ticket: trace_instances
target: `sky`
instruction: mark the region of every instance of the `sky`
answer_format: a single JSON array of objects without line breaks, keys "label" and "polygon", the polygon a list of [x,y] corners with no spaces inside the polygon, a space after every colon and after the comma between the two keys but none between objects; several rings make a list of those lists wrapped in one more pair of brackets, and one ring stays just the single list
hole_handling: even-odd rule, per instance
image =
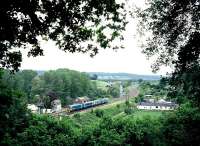
[{"label": "sky", "polygon": [[[23,61],[20,69],[46,70],[54,70],[60,68],[66,68],[83,72],[120,72],[138,74],[151,75],[155,73],[152,73],[151,64],[153,63],[153,59],[147,60],[144,54],[141,53],[142,49],[139,47],[139,43],[137,42],[138,38],[136,38],[136,27],[135,20],[131,19],[126,29],[125,36],[124,49],[120,49],[116,51],[111,50],[102,50],[95,56],[92,59],[89,54],[73,53],[66,52],[59,50],[53,41],[43,41],[41,44],[44,51],[44,56],[34,57],[27,57],[27,53],[25,50],[23,53]],[[160,75],[165,75],[171,69],[162,67],[160,71],[155,74]],[[141,0],[139,1],[135,0],[135,4],[139,6],[143,6],[145,2]]]}]

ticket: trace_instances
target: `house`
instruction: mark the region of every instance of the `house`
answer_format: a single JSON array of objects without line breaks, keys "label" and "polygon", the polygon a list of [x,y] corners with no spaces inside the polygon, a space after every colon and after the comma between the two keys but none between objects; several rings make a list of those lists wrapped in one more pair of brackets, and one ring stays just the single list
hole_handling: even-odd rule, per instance
[{"label": "house", "polygon": [[149,102],[154,103],[155,101],[155,99],[151,98],[146,98],[142,100],[145,102]]},{"label": "house", "polygon": [[158,103],[173,103],[171,101],[167,101],[163,99],[160,99],[159,101],[158,99]]},{"label": "house", "polygon": [[28,104],[27,106],[27,110],[28,109],[33,113],[40,113],[38,114],[45,113],[52,113],[52,110],[50,109],[41,108],[37,106],[34,104]]},{"label": "house", "polygon": [[44,115],[44,113],[48,114],[52,113],[52,110],[50,109],[41,109],[41,111]]},{"label": "house", "polygon": [[137,106],[138,109],[151,110],[174,110],[178,105],[174,103],[170,102],[171,103],[167,102],[160,103],[158,102],[140,102]]},{"label": "house", "polygon": [[38,111],[38,107],[34,104],[28,104],[27,107],[27,109],[31,110],[32,113],[37,113]]},{"label": "house", "polygon": [[149,94],[150,95],[144,95],[145,98],[151,98],[153,96]]}]

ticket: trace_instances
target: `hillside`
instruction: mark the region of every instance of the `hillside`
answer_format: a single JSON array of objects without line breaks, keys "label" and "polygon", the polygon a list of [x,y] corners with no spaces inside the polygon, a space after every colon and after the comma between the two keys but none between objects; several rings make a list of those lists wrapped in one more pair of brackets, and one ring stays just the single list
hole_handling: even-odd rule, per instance
[{"label": "hillside", "polygon": [[124,73],[112,73],[96,72],[88,72],[88,73],[90,76],[97,75],[97,79],[100,80],[140,80],[138,79],[147,80],[159,80],[161,77],[158,75],[140,75],[136,74]]},{"label": "hillside", "polygon": [[[98,72],[83,72],[90,75],[88,76],[92,76],[97,75],[97,79],[100,80],[139,80],[139,79],[152,81],[155,80],[160,80],[161,76],[159,75],[143,75],[139,74],[123,73],[114,73]],[[44,74],[45,71],[43,70],[37,70],[36,73],[37,71],[38,75],[40,75]]]}]

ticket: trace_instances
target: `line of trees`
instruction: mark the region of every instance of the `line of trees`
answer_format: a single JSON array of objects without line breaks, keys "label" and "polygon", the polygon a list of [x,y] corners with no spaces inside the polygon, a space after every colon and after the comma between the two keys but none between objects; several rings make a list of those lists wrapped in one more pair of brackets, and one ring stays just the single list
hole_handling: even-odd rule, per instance
[{"label": "line of trees", "polygon": [[[84,96],[88,96],[91,100],[93,99],[107,97],[118,97],[119,93],[119,89],[116,86],[110,87],[106,90],[101,89],[97,87],[97,82],[90,80],[89,76],[87,74],[67,69],[59,69],[57,70],[47,71],[40,75],[38,75],[36,71],[30,70],[23,70],[18,72],[14,74],[10,74],[9,70],[4,70],[2,73],[1,82],[7,85],[11,89],[19,91],[24,94],[28,103],[37,103],[39,99],[43,99],[46,101],[50,101],[48,95],[53,95],[60,98],[63,106],[64,106],[73,102],[72,100],[78,97]],[[49,105],[51,104],[46,104]]]},{"label": "line of trees", "polygon": [[[163,78],[161,80],[157,82],[145,81],[140,81],[139,85],[138,87],[140,92],[138,96],[135,99],[136,102],[142,102],[145,97],[145,95],[153,95],[149,98],[154,98],[156,100],[162,99],[165,98],[165,99],[167,98],[169,100],[173,100],[168,96],[170,93],[169,88],[169,84],[167,79]],[[181,103],[177,101],[179,100],[178,99],[174,98],[176,99],[172,99],[176,102]]]}]

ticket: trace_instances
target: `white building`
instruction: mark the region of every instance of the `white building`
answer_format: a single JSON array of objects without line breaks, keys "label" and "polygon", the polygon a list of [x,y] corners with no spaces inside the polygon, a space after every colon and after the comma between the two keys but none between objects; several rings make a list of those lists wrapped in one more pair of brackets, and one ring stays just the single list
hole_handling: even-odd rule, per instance
[{"label": "white building", "polygon": [[51,102],[52,108],[52,112],[57,112],[55,113],[61,112],[62,108],[61,105],[61,101],[58,99],[56,99]]},{"label": "white building", "polygon": [[45,113],[48,114],[52,113],[52,110],[50,109],[40,109],[43,111],[41,111],[44,115]]},{"label": "white building", "polygon": [[161,103],[155,102],[157,103],[147,102],[140,102],[137,106],[138,109],[149,110],[174,110],[177,106],[177,104],[173,103]]},{"label": "white building", "polygon": [[37,106],[34,104],[28,104],[27,107],[27,109],[31,110],[32,113],[40,113],[38,114],[43,113],[43,114],[46,113],[48,114],[53,112],[52,111],[51,109],[43,109],[45,108],[41,109]]},{"label": "white building", "polygon": [[38,111],[38,107],[34,104],[28,104],[27,107],[27,109],[31,110],[32,113],[37,113]]},{"label": "white building", "polygon": [[167,101],[163,99],[161,99],[157,101],[159,102],[157,103],[167,103],[171,104],[172,102],[171,101]]}]

